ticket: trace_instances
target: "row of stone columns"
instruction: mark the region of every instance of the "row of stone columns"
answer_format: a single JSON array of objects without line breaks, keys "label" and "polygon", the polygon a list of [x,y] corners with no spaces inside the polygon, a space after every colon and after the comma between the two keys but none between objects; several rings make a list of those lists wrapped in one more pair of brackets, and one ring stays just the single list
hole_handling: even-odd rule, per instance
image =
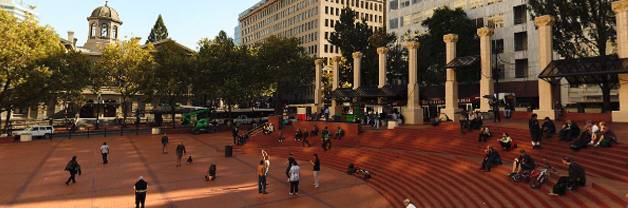
[{"label": "row of stone columns", "polygon": [[[408,75],[408,98],[406,107],[403,111],[407,124],[417,124],[422,122],[423,114],[419,98],[417,51],[419,43],[415,41],[405,43],[409,57],[408,64],[409,68]],[[487,113],[491,108],[488,100],[483,97],[494,95],[494,89],[491,58],[492,49],[491,40],[494,31],[487,27],[477,29],[477,34],[480,38],[481,79],[480,84],[480,110]],[[553,18],[548,15],[535,17],[535,24],[537,28],[539,37],[539,71],[543,71],[553,60],[552,31]],[[612,7],[616,15],[617,44],[619,58],[628,58],[628,0],[613,1]],[[456,72],[454,68],[448,68],[446,75],[446,93],[444,113],[454,121],[459,117],[454,115],[458,109],[458,84],[456,80]],[[534,111],[540,118],[548,117],[555,120],[555,113],[552,100],[552,86],[548,81],[538,79],[539,109]],[[620,83],[619,96],[620,110],[613,112],[613,121],[620,122],[628,122],[628,74],[619,75]],[[386,62],[387,48],[383,47],[377,49],[379,61],[379,72],[378,87],[383,88],[386,84]],[[455,34],[444,35],[443,40],[446,44],[446,63],[450,62],[456,58],[456,44],[459,37]],[[322,106],[320,79],[322,64],[322,60],[316,60],[316,81],[315,101],[316,105],[319,110]],[[360,85],[360,72],[362,53],[356,51],[353,55],[354,80],[353,89],[358,89]],[[338,69],[340,57],[332,57],[333,74],[332,91],[338,89]],[[336,100],[332,100],[330,114],[335,116],[337,105]]]}]

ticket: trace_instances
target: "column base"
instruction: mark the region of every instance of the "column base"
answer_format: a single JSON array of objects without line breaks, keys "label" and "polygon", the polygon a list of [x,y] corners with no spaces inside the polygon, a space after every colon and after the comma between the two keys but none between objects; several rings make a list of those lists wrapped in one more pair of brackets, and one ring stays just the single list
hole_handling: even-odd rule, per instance
[{"label": "column base", "polygon": [[337,102],[336,100],[332,100],[330,109],[329,110],[330,118],[332,118],[336,115],[337,109]]},{"label": "column base", "polygon": [[536,109],[538,110],[534,110],[533,113],[537,114],[537,118],[540,119],[545,119],[543,118],[548,117],[552,120],[555,120],[556,116],[555,111],[553,110],[544,110]]},{"label": "column base", "polygon": [[420,108],[407,108],[403,110],[404,121],[405,123],[403,124],[422,124],[423,122],[423,110]]},{"label": "column base", "polygon": [[446,114],[448,118],[454,122],[458,122],[459,120],[459,116],[456,115],[456,109],[443,109],[441,113],[442,113]]},{"label": "column base", "polygon": [[613,111],[612,114],[612,120],[613,122],[624,123],[628,123],[628,111]]}]

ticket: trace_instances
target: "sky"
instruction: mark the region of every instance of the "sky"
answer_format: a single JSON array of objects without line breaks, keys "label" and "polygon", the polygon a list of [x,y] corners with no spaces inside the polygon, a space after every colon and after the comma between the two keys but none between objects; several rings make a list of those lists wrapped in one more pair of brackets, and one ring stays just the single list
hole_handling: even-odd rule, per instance
[{"label": "sky", "polygon": [[[162,15],[170,37],[180,43],[193,49],[197,49],[197,42],[203,38],[214,38],[222,29],[233,38],[234,29],[238,23],[238,15],[245,10],[260,0],[109,0],[108,5],[118,12],[123,23],[120,29],[120,37],[141,37],[145,42],[159,14]],[[26,0],[23,2],[36,6],[35,10],[42,25],[51,25],[62,38],[67,38],[67,31],[74,31],[78,40],[77,45],[81,46],[85,43],[88,33],[88,25],[87,18],[94,9],[105,4],[105,0]]]}]

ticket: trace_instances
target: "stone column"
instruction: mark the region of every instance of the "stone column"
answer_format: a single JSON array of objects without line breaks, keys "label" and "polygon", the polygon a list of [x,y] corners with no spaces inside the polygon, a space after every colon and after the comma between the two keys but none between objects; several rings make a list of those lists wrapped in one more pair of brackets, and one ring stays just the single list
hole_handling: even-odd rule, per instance
[{"label": "stone column", "polygon": [[[332,82],[332,91],[334,91],[338,89],[339,83],[339,65],[340,57],[338,56],[334,57],[332,57],[332,77],[333,75]],[[330,117],[336,115],[337,107],[338,109],[337,103],[335,99],[332,99],[332,101],[331,106],[329,110],[330,114]]]},{"label": "stone column", "polygon": [[477,34],[480,38],[481,79],[480,82],[480,111],[484,112],[488,112],[491,108],[489,101],[490,100],[483,97],[488,95],[493,96],[494,94],[494,87],[492,75],[491,65],[492,60],[491,56],[492,50],[491,41],[491,37],[493,34],[493,30],[487,27],[482,27],[477,30]]},{"label": "stone column", "polygon": [[[612,8],[616,15],[617,44],[618,50],[617,49],[619,58],[628,58],[628,0],[620,0],[612,3]],[[619,103],[619,111],[612,112],[612,118],[613,122],[628,122],[628,74],[620,74],[619,77],[620,82],[620,86],[618,91]]]},{"label": "stone column", "polygon": [[417,79],[418,72],[417,55],[417,50],[419,46],[419,43],[415,41],[410,41],[406,43],[406,47],[408,50],[408,63],[409,69],[408,90],[408,94],[407,105],[404,111],[405,123],[408,124],[419,124],[423,122],[423,111],[420,105],[419,91],[419,87]]},{"label": "stone column", "polygon": [[[446,82],[445,89],[446,87],[445,96],[445,101],[446,107],[443,112],[452,120],[456,122],[460,119],[455,114],[458,109],[458,84],[456,78],[456,73],[455,68],[448,68],[446,74]],[[450,62],[456,58],[456,44],[458,40],[458,35],[454,34],[448,34],[443,37],[443,40],[446,44],[446,64]]]},{"label": "stone column", "polygon": [[385,47],[380,47],[376,49],[379,56],[379,64],[378,83],[378,88],[384,88],[384,87],[386,84],[387,64],[387,61],[386,56],[389,50]]},{"label": "stone column", "polygon": [[353,62],[353,78],[354,76],[353,84],[353,88],[354,90],[359,88],[361,85],[361,61],[363,54],[360,52],[354,52],[353,54],[352,52]]},{"label": "stone column", "polygon": [[[553,17],[547,15],[535,17],[535,24],[537,28],[539,36],[539,52],[538,50],[539,58],[539,67],[538,71],[541,72],[549,65],[552,60],[553,53],[552,44],[552,31]],[[543,118],[548,117],[553,120],[555,117],[555,113],[553,109],[553,92],[551,84],[545,80],[539,79],[538,82],[539,109],[534,111],[538,116],[538,118]]]},{"label": "stone column", "polygon": [[322,100],[321,79],[321,73],[323,63],[323,59],[316,59],[315,62],[315,73],[314,94],[314,100],[315,108],[311,110],[313,111],[311,112],[315,113],[319,112],[322,106]]}]

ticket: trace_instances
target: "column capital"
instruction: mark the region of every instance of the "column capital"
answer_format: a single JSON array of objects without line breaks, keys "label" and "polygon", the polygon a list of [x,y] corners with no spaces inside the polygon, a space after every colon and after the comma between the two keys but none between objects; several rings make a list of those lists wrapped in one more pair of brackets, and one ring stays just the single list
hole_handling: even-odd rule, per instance
[{"label": "column capital", "polygon": [[412,40],[414,41],[408,41],[405,43],[405,47],[408,49],[415,49],[419,48],[420,45],[419,42]]},{"label": "column capital", "polygon": [[315,59],[315,61],[314,61],[316,66],[322,66],[323,64],[323,60],[321,59]]},{"label": "column capital", "polygon": [[352,53],[352,57],[355,59],[362,58],[363,55],[362,52],[358,52],[360,51]]},{"label": "column capital", "polygon": [[340,61],[341,57],[339,56],[335,56],[331,58],[332,62],[337,63]]},{"label": "column capital", "polygon": [[544,16],[539,16],[534,19],[535,25],[538,27],[549,26],[553,25],[554,21],[554,18],[550,15],[542,15]]},{"label": "column capital", "polygon": [[488,37],[492,36],[494,32],[493,29],[492,29],[488,27],[482,27],[477,29],[477,35],[480,37]]},{"label": "column capital", "polygon": [[458,35],[454,34],[448,34],[443,36],[443,41],[446,43],[455,43],[457,42],[459,38],[458,39]]},{"label": "column capital", "polygon": [[384,54],[388,53],[389,49],[385,47],[381,47],[377,48],[377,53],[381,55]]},{"label": "column capital", "polygon": [[612,10],[616,13],[624,12],[628,11],[628,0],[617,0],[619,1],[612,2]]}]

